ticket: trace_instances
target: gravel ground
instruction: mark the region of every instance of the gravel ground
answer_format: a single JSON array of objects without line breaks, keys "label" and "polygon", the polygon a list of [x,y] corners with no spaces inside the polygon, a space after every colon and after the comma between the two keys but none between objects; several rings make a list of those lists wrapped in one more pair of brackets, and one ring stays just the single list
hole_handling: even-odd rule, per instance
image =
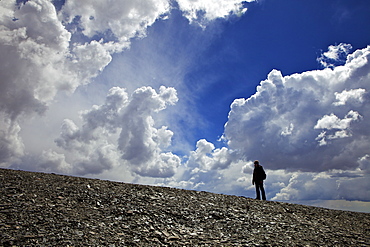
[{"label": "gravel ground", "polygon": [[249,198],[170,188],[138,185],[100,180],[50,174],[0,169],[0,188],[1,192],[0,209],[0,246],[370,246],[370,214],[336,210],[269,201],[260,201]]}]

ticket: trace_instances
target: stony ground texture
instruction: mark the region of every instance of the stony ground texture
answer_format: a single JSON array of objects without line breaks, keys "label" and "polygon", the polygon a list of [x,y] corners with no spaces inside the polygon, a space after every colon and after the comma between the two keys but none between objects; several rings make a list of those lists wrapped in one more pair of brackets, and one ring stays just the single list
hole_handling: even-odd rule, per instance
[{"label": "stony ground texture", "polygon": [[0,246],[370,246],[370,214],[334,210],[291,204],[267,201],[259,201],[248,198],[169,188],[137,185],[67,176],[0,169]]}]

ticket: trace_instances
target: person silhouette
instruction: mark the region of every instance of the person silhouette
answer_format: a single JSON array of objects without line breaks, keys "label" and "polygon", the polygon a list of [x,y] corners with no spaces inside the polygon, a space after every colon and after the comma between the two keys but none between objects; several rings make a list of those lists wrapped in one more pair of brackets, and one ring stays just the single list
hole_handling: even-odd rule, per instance
[{"label": "person silhouette", "polygon": [[258,160],[255,160],[254,163],[254,169],[253,173],[252,184],[255,185],[256,191],[256,199],[260,200],[261,199],[260,195],[260,191],[262,195],[262,200],[266,200],[265,192],[263,182],[266,178],[266,174],[262,166],[260,165]]}]

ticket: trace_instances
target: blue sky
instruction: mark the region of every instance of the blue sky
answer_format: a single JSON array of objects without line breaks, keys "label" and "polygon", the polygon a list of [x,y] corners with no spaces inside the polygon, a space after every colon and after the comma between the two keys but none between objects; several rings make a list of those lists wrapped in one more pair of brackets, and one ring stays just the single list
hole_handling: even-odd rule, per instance
[{"label": "blue sky", "polygon": [[[261,1],[248,4],[249,11],[241,18],[231,16],[228,20],[222,19],[216,20],[208,24],[206,30],[202,30],[197,26],[190,26],[180,11],[173,10],[169,19],[164,21],[156,22],[153,26],[148,28],[148,38],[133,41],[131,49],[120,56],[135,56],[133,63],[138,66],[143,63],[150,63],[149,67],[156,67],[157,60],[146,61],[148,53],[152,56],[162,56],[155,58],[173,61],[177,70],[182,61],[176,61],[180,57],[188,63],[184,69],[184,82],[191,94],[197,94],[194,104],[200,104],[206,107],[197,107],[201,115],[207,122],[207,128],[197,129],[200,133],[193,141],[203,138],[215,142],[223,132],[223,126],[226,121],[230,105],[235,98],[248,97],[253,94],[260,81],[266,79],[266,75],[274,68],[279,70],[285,75],[323,68],[316,60],[329,46],[341,43],[347,43],[352,45],[353,49],[367,47],[370,31],[365,28],[368,21],[367,14],[370,7],[366,2],[362,1],[356,7],[348,1],[326,2],[315,1],[309,2],[279,1]],[[169,81],[168,85],[173,85],[177,82]]]},{"label": "blue sky", "polygon": [[109,5],[103,1],[83,2],[71,0],[63,1],[34,0],[26,1],[9,1],[0,1],[0,11],[4,13],[0,19],[1,81],[0,114],[2,118],[0,136],[1,143],[0,160],[1,167],[36,171],[51,172],[137,183],[167,186],[254,197],[254,189],[251,184],[252,162],[258,158],[267,171],[266,190],[268,200],[286,201],[335,208],[369,212],[370,141],[369,122],[370,57],[369,2],[364,0],[312,1],[281,0],[245,1],[230,0],[213,3],[207,0],[149,1],[112,1]]}]

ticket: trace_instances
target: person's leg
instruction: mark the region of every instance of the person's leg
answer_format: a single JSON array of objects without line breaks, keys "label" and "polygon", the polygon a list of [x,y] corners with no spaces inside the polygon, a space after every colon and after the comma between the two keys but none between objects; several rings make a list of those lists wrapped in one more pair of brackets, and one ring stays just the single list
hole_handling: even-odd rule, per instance
[{"label": "person's leg", "polygon": [[260,184],[260,188],[262,195],[262,200],[266,200],[265,192],[263,182]]},{"label": "person's leg", "polygon": [[259,189],[259,185],[256,181],[255,185],[256,191],[256,199],[260,200],[260,193]]}]

